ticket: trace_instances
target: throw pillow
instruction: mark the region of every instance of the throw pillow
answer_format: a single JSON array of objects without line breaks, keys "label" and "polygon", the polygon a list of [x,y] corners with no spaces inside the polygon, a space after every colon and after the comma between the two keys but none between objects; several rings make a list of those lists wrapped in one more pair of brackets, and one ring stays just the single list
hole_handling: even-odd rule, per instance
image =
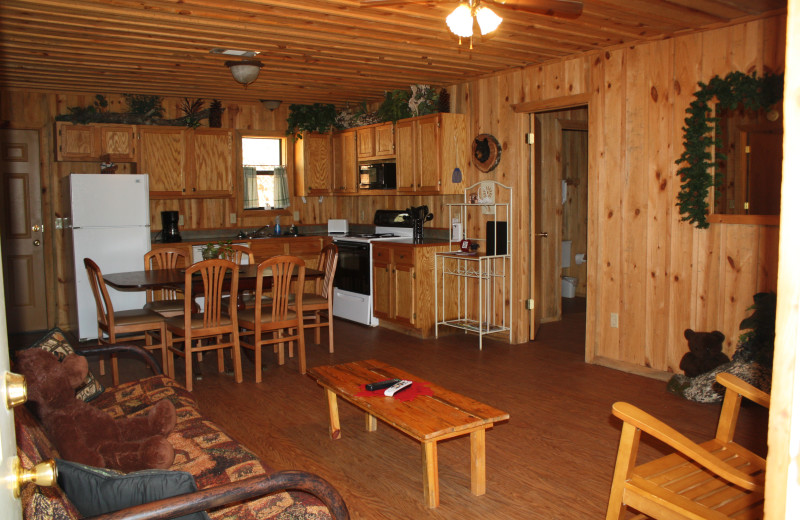
[{"label": "throw pillow", "polygon": [[[183,471],[161,470],[145,470],[125,474],[112,470],[93,467],[55,458],[58,472],[57,482],[72,503],[84,517],[100,515],[159,500],[197,491],[196,483],[191,474]],[[202,511],[182,516],[176,520],[210,520],[206,512]]]},{"label": "throw pillow", "polygon": [[[68,355],[75,352],[69,341],[58,327],[56,327],[47,332],[43,337],[33,344],[30,348],[42,348],[52,353],[61,361]],[[83,384],[76,389],[76,397],[84,401],[88,402],[97,397],[104,391],[104,388],[91,372],[90,370]]]}]

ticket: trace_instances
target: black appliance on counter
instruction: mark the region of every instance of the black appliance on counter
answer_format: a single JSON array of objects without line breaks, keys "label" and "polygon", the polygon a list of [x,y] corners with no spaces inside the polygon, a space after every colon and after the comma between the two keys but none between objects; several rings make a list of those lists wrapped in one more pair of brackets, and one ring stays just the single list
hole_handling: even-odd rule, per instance
[{"label": "black appliance on counter", "polygon": [[166,243],[180,242],[182,239],[178,229],[179,217],[179,211],[161,211],[162,227],[162,241]]},{"label": "black appliance on counter", "polygon": [[392,162],[383,162],[379,163],[359,163],[359,190],[366,190],[396,189],[396,163]]},{"label": "black appliance on counter", "polygon": [[425,204],[424,206],[406,208],[408,216],[406,217],[413,230],[413,239],[415,243],[421,243],[423,240],[423,227],[424,223],[433,219],[434,215],[430,213],[428,208]]}]

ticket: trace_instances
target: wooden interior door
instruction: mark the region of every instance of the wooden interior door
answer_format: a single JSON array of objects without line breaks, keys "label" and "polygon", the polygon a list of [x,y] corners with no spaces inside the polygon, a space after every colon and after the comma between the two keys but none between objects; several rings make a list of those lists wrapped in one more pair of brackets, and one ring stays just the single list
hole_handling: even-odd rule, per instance
[{"label": "wooden interior door", "polygon": [[539,293],[542,283],[541,268],[541,257],[542,247],[539,247],[537,209],[537,187],[540,183],[541,168],[539,164],[540,147],[538,146],[539,136],[541,132],[535,114],[530,114],[529,135],[534,137],[534,142],[529,144],[529,152],[530,205],[529,212],[530,230],[533,235],[530,242],[531,246],[530,256],[531,262],[529,269],[530,277],[530,297],[533,303],[532,315],[530,320],[529,339],[534,340],[541,324],[543,307]]},{"label": "wooden interior door", "polygon": [[5,282],[5,303],[10,333],[16,333],[43,330],[48,326],[46,299],[45,270],[43,247],[44,233],[41,210],[39,133],[34,130],[1,130],[0,135],[0,168],[2,172],[2,203],[5,210],[2,217],[3,271]]}]

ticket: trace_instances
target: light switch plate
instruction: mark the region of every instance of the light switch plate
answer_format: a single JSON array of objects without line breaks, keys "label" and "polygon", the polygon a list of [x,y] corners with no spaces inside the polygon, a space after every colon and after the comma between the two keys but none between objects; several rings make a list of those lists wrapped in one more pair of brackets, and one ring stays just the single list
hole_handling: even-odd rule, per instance
[{"label": "light switch plate", "polygon": [[184,217],[183,215],[179,215],[179,219],[178,222],[179,226],[183,226],[184,224]]}]

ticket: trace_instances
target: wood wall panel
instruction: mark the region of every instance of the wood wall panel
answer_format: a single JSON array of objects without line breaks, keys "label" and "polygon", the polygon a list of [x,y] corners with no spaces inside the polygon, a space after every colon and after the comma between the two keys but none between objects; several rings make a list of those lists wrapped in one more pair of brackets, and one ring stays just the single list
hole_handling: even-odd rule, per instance
[{"label": "wood wall panel", "polygon": [[[529,176],[529,150],[524,141],[529,115],[515,113],[512,104],[560,99],[567,95],[589,93],[589,188],[587,238],[587,360],[638,371],[675,371],[686,346],[683,329],[722,330],[729,339],[725,351],[731,355],[740,322],[756,291],[776,287],[777,227],[717,224],[700,231],[682,221],[674,203],[679,188],[674,161],[682,150],[682,127],[686,109],[699,82],[732,71],[783,70],[786,16],[779,15],[715,30],[595,52],[450,86],[452,111],[466,114],[468,140],[480,133],[494,134],[504,149],[499,169],[483,175],[470,164],[462,166],[466,185],[482,179],[495,179],[514,187],[514,238],[515,322],[512,342],[526,341],[530,314],[523,305],[530,279]],[[67,112],[68,107],[93,103],[93,95],[4,91],[0,103],[0,119],[12,127],[43,129],[43,148],[49,151],[43,167],[43,184],[52,218],[64,215],[66,201],[61,182],[70,171],[99,167],[90,163],[53,163],[53,116]],[[296,198],[288,211],[299,211],[300,223],[323,224],[330,218],[346,218],[355,223],[370,223],[375,208],[398,208],[426,204],[435,215],[431,227],[448,228],[445,203],[459,201],[459,196],[408,196]],[[235,210],[234,199],[184,201],[157,201],[150,208],[155,216],[163,209],[177,209],[185,215],[187,229],[258,227],[264,223],[263,216],[228,224],[228,215]],[[256,103],[225,103],[224,127],[284,132],[288,107],[282,106],[271,112]],[[65,267],[66,248],[58,232],[54,238],[58,325],[68,324],[67,286],[72,275]],[[165,117],[179,117],[180,98],[169,98],[164,101]],[[108,96],[109,110],[122,111],[125,103],[120,96]],[[609,327],[610,313],[619,313],[619,329]]]}]

